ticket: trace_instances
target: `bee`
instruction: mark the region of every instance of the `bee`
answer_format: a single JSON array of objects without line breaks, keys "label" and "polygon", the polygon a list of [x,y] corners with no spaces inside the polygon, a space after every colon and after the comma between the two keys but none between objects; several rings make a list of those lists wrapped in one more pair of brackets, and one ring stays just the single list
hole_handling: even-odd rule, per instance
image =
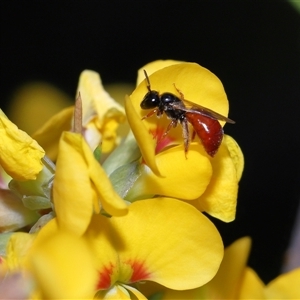
[{"label": "bee", "polygon": [[[182,92],[173,84],[180,97],[168,92],[160,94],[159,92],[151,89],[150,81],[146,71],[144,70],[148,91],[141,102],[140,107],[145,110],[153,109],[141,119],[143,120],[150,117],[155,114],[159,117],[166,113],[167,118],[171,120],[162,138],[166,136],[172,128],[175,128],[180,122],[183,134],[185,155],[187,154],[191,140],[193,140],[197,134],[201,141],[206,153],[212,157],[216,154],[223,138],[224,133],[223,129],[218,120],[233,124],[236,122],[210,109],[186,100]],[[190,135],[190,130],[188,122],[192,125],[193,129],[192,135]]]}]

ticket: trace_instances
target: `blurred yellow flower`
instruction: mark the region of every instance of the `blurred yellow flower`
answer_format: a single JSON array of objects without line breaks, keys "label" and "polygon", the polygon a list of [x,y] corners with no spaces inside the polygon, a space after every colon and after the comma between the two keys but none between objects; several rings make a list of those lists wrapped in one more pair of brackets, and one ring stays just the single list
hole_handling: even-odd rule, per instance
[{"label": "blurred yellow flower", "polygon": [[188,299],[204,299],[209,300],[232,299],[300,299],[299,283],[300,277],[300,268],[294,270],[288,273],[281,275],[266,285],[261,280],[252,268],[247,267],[247,260],[250,252],[251,240],[247,236],[236,241],[231,245],[225,249],[224,258],[216,275],[211,281],[197,289],[182,291],[171,290],[153,283],[148,285],[148,283],[141,287],[141,291],[148,297],[156,295],[157,299],[163,300]]}]

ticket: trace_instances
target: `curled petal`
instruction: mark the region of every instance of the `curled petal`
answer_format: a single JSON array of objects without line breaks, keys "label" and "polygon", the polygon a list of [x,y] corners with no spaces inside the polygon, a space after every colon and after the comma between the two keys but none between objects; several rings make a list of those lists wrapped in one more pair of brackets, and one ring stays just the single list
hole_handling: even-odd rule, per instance
[{"label": "curled petal", "polygon": [[34,180],[43,167],[41,160],[44,156],[45,152],[36,141],[23,131],[18,129],[17,126],[7,119],[4,113],[0,109],[0,163],[4,170],[13,178],[20,181],[29,180]]},{"label": "curled petal", "polygon": [[104,171],[94,157],[93,154],[81,135],[68,132],[64,132],[60,141],[56,175],[54,181],[54,188],[53,193],[54,203],[59,225],[65,228],[68,228],[79,235],[83,234],[87,227],[94,212],[98,213],[100,211],[99,202],[99,197],[103,207],[107,213],[114,215],[121,215],[126,213],[127,207],[124,201],[117,195]]},{"label": "curled petal", "polygon": [[156,175],[160,175],[160,172],[156,163],[155,156],[155,152],[156,142],[149,133],[147,128],[145,124],[141,121],[141,117],[137,113],[129,97],[126,97],[125,102],[125,106],[126,112],[130,126],[137,129],[134,133],[136,140],[139,145],[144,145],[140,148],[143,158],[145,159],[146,163]]},{"label": "curled petal", "polygon": [[244,157],[242,152],[239,146],[235,140],[231,137],[227,135],[225,135],[224,138],[224,142],[225,142],[229,152],[231,158],[236,169],[237,182],[238,181],[239,182],[241,178],[243,172],[244,166]]},{"label": "curled petal", "polygon": [[243,167],[243,156],[241,150],[233,139],[228,136],[224,136],[224,140],[220,147],[218,152],[211,161],[213,170],[211,180],[206,190],[198,200],[192,202],[199,210],[207,212],[208,214],[221,220],[227,222],[234,220],[236,211],[236,205],[239,179],[240,179]]},{"label": "curled petal", "polygon": [[170,148],[158,154],[155,159],[158,167],[163,172],[162,177],[158,176],[145,165],[141,166],[142,170],[141,175],[137,180],[132,188],[129,192],[126,198],[130,200],[145,198],[146,196],[155,195],[161,195],[188,200],[192,200],[200,196],[206,189],[211,179],[212,171],[210,160],[203,152],[202,146],[194,142],[190,147],[187,157],[185,157],[184,150],[182,145]]}]

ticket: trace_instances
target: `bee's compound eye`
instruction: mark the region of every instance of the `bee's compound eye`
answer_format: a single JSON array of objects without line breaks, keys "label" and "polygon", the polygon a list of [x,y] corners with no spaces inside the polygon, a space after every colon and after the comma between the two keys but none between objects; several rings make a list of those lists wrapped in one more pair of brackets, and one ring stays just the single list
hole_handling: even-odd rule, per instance
[{"label": "bee's compound eye", "polygon": [[160,102],[160,98],[158,92],[156,91],[151,91],[147,93],[141,103],[140,106],[142,109],[150,109],[158,107]]}]

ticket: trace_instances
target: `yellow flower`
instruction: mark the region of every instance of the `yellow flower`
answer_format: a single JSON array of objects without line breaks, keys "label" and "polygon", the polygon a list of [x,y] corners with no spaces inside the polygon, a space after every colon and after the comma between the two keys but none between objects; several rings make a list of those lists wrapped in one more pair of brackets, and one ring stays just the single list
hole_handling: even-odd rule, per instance
[{"label": "yellow flower", "polygon": [[[105,153],[109,152],[115,147],[119,141],[117,137],[116,131],[120,123],[125,121],[125,115],[123,107],[111,98],[108,93],[104,90],[99,74],[93,71],[85,70],[80,75],[77,92],[81,94],[83,112],[82,125],[84,129],[82,133],[93,151],[101,142],[102,152]],[[32,136],[43,146],[46,151],[48,156],[53,160],[56,160],[58,148],[58,142],[62,132],[72,129],[72,121],[74,108],[70,107],[63,110],[54,116],[41,128]]]},{"label": "yellow flower", "polygon": [[42,169],[43,165],[41,160],[45,154],[44,150],[40,147],[38,143],[30,137],[23,131],[18,129],[10,120],[9,121],[1,109],[0,111],[0,163],[4,170],[14,179],[22,181],[36,179],[37,175]]},{"label": "yellow flower", "polygon": [[[199,287],[207,282],[216,274],[223,256],[223,246],[219,233],[211,222],[197,210],[188,204],[168,198],[160,198],[141,201],[132,204],[126,216],[108,218],[101,215],[93,215],[92,220],[84,234],[79,236],[69,231],[61,230],[56,219],[52,220],[42,228],[33,241],[17,234],[10,241],[8,249],[8,264],[19,265],[33,275],[37,285],[37,293],[46,298],[84,298],[89,299],[95,297],[102,299],[116,299],[122,294],[124,299],[129,299],[133,293],[139,299],[146,299],[139,290],[139,282],[152,281],[173,289],[181,290]],[[26,245],[31,244],[25,257],[18,246],[22,242]],[[19,258],[14,259],[16,252]]]},{"label": "yellow flower", "polygon": [[[56,163],[42,180],[34,180],[40,185],[35,196],[28,199],[36,203],[43,192],[53,211],[42,217],[29,233],[16,233],[11,235],[5,255],[6,264],[10,272],[18,272],[27,276],[35,288],[30,295],[32,299],[46,298],[109,299],[146,299],[142,292],[145,281],[160,285],[172,293],[176,290],[183,295],[195,290],[209,296],[210,288],[200,289],[201,285],[207,287],[218,272],[224,251],[221,238],[216,228],[200,211],[204,211],[224,221],[234,220],[238,184],[243,168],[243,156],[237,144],[232,138],[225,136],[217,154],[212,158],[206,151],[198,137],[188,146],[184,145],[180,126],[174,128],[164,137],[165,131],[169,124],[165,116],[159,119],[154,116],[141,120],[148,112],[140,108],[140,103],[149,89],[149,82],[142,80],[140,69],[137,88],[125,102],[126,110],[132,130],[122,144],[112,152],[101,167],[95,150],[101,143],[102,153],[110,152],[119,142],[116,132],[117,127],[125,118],[123,108],[113,101],[103,88],[98,73],[85,70],[80,77],[78,90],[79,96],[73,116],[73,108],[68,108],[55,116],[42,128],[35,135]],[[228,115],[228,102],[222,85],[217,77],[197,64],[169,61],[161,61],[145,66],[152,89],[160,93],[169,92],[209,108],[224,116]],[[10,188],[18,190],[22,196],[33,183],[26,181],[27,185],[10,184]],[[73,117],[74,125],[70,125]]]},{"label": "yellow flower", "polygon": [[109,215],[122,215],[127,213],[127,206],[114,190],[107,176],[90,149],[83,137],[79,134],[68,132],[64,132],[60,140],[53,191],[53,198],[55,211],[58,219],[58,223],[62,228],[70,230],[79,235],[83,234],[88,226],[93,213],[99,213],[102,207]]},{"label": "yellow flower", "polygon": [[[231,137],[225,136],[217,154],[212,158],[205,152],[200,141],[192,142],[185,157],[183,146],[182,129],[178,126],[170,131],[164,139],[160,139],[171,121],[164,116],[158,119],[154,116],[141,120],[148,112],[140,108],[140,104],[148,90],[146,81],[141,81],[141,70],[146,69],[152,89],[160,93],[169,92],[180,97],[177,88],[183,93],[185,99],[208,108],[226,117],[228,113],[228,101],[223,87],[219,79],[208,70],[194,63],[185,63],[173,61],[158,61],[147,65],[139,71],[138,86],[125,103],[125,107],[129,122],[142,154],[141,176],[125,198],[131,201],[141,198],[156,195],[162,195],[187,200],[199,209],[227,222],[232,221],[235,217],[235,213],[238,185],[242,173],[244,161],[242,153],[236,142]],[[223,121],[219,122],[224,125]]]}]

